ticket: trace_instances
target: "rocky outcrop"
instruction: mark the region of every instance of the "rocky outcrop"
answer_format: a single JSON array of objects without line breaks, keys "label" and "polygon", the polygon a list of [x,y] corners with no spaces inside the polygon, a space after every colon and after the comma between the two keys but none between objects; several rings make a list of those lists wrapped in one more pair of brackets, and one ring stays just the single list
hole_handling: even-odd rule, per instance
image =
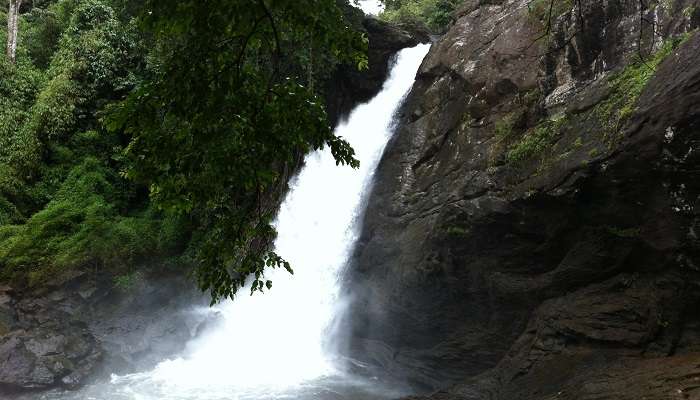
[{"label": "rocky outcrop", "polygon": [[420,69],[417,82],[401,112],[397,131],[379,166],[346,286],[354,296],[345,326],[347,354],[372,368],[426,391],[443,388],[434,399],[641,399],[692,398],[700,396],[700,313],[700,243],[699,238],[700,166],[700,36],[690,32],[700,24],[700,3],[683,0],[655,3],[586,0],[572,4],[513,0],[501,2],[466,1],[458,11],[456,24],[434,45]]},{"label": "rocky outcrop", "polygon": [[56,387],[75,388],[100,375],[100,371],[114,373],[137,370],[151,366],[168,356],[175,354],[208,323],[216,322],[215,312],[197,312],[195,307],[199,304],[204,308],[207,300],[188,280],[165,274],[158,277],[141,277],[128,288],[115,286],[112,280],[100,280],[85,274],[78,274],[43,288],[39,291],[17,293],[8,287],[0,288],[0,393],[8,394],[30,390],[41,390]]},{"label": "rocky outcrop", "polygon": [[3,322],[3,334],[0,338],[0,388],[5,390],[20,389],[35,389],[60,385],[73,388],[95,367],[102,357],[102,350],[83,322],[70,318],[70,310],[52,310],[54,297],[20,301],[16,301],[12,290],[6,287],[1,291]]}]

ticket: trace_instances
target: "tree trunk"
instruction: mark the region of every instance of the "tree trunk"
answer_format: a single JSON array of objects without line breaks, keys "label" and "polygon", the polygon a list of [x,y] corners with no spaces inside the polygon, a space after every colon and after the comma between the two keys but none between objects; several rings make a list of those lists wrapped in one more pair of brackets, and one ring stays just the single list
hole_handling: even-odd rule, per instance
[{"label": "tree trunk", "polygon": [[7,56],[11,63],[15,63],[18,37],[19,11],[23,0],[9,0],[9,8],[7,18],[8,23],[7,36]]}]

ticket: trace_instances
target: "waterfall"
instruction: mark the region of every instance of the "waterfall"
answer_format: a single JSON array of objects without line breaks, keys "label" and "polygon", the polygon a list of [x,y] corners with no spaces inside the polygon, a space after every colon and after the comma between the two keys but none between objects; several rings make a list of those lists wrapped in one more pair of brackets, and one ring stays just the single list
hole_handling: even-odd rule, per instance
[{"label": "waterfall", "polygon": [[[328,148],[308,155],[301,171],[290,183],[290,190],[283,203],[275,223],[278,233],[275,243],[276,252],[291,263],[295,272],[293,276],[282,270],[272,270],[265,275],[274,282],[272,289],[263,294],[248,295],[247,290],[242,290],[234,301],[228,301],[215,307],[222,317],[223,322],[187,345],[186,351],[178,358],[163,361],[151,371],[121,376],[113,376],[111,384],[86,389],[81,399],[247,399],[280,398],[319,399],[336,398],[327,393],[355,392],[355,398],[381,398],[373,388],[378,384],[348,377],[334,367],[332,337],[328,337],[329,325],[341,306],[339,277],[358,232],[357,224],[363,196],[391,133],[393,116],[413,83],[416,72],[430,45],[420,45],[399,52],[391,72],[380,93],[368,103],[358,106],[336,130],[336,134],[349,141],[361,163],[358,170],[337,166]],[[95,398],[89,393],[99,393]]]}]

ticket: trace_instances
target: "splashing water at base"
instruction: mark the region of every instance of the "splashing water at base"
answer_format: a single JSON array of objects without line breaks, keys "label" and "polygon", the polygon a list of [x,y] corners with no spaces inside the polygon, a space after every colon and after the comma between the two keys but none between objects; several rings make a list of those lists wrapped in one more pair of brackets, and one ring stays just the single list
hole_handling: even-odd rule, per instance
[{"label": "splashing water at base", "polygon": [[293,276],[282,270],[271,271],[265,276],[273,281],[273,289],[263,294],[248,296],[244,289],[236,299],[215,307],[223,317],[222,323],[189,344],[181,358],[163,361],[151,371],[121,376],[113,376],[111,382],[92,386],[75,393],[45,394],[44,399],[156,400],[271,399],[377,399],[398,396],[400,392],[381,388],[378,382],[346,375],[334,367],[331,337],[327,337],[329,325],[341,307],[339,275],[355,240],[362,199],[384,148],[392,133],[392,118],[413,83],[415,74],[430,45],[419,46],[401,51],[381,92],[368,103],[359,106],[335,132],[351,143],[361,163],[359,170],[337,167],[328,149],[310,154],[300,174],[290,183],[291,189],[282,205],[276,224],[278,235],[275,245],[277,253],[289,261],[296,271]]}]

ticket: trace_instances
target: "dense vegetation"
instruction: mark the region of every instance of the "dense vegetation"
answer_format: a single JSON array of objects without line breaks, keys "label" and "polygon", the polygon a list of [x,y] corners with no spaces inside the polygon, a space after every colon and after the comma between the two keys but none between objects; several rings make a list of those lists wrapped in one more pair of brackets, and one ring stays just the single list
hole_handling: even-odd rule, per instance
[{"label": "dense vegetation", "polygon": [[[298,166],[301,156],[312,149],[329,146],[340,164],[358,165],[348,144],[332,134],[317,88],[338,63],[351,63],[363,68],[366,40],[345,23],[341,7],[333,0],[188,1],[74,0],[38,0],[21,8],[16,64],[0,58],[0,279],[32,286],[79,269],[110,276],[124,276],[148,265],[182,265],[193,268],[202,288],[210,291],[215,299],[233,296],[249,276],[254,276],[254,290],[272,286],[263,277],[264,267],[291,267],[268,249],[275,235],[271,220],[287,174]],[[7,1],[0,1],[0,23],[5,26]],[[0,30],[0,42],[5,43],[6,30]]]},{"label": "dense vegetation", "polygon": [[462,1],[460,0],[383,0],[385,7],[385,11],[380,14],[381,18],[388,21],[413,26],[424,26],[433,32],[438,33],[443,33],[452,22],[452,13],[455,9]]}]

